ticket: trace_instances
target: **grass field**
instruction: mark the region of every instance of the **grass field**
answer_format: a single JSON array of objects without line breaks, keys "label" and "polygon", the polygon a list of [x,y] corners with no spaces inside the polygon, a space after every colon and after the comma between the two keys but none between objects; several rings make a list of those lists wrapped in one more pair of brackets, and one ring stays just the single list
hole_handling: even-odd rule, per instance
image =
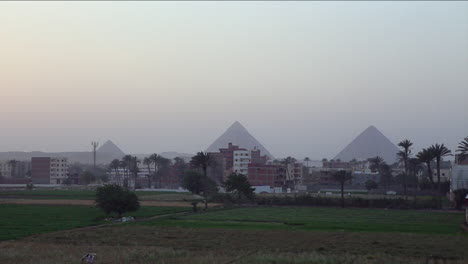
[{"label": "grass field", "polygon": [[[0,204],[0,210],[1,214],[0,221],[0,240],[15,239],[35,234],[81,227],[106,223],[103,219],[107,216],[96,207],[76,206],[40,205],[12,205]],[[176,207],[141,207],[138,211],[125,214],[130,215],[136,218],[141,218],[172,213],[186,211],[190,210],[190,208]]]},{"label": "grass field", "polygon": [[[15,198],[22,199],[20,198],[37,199],[62,199],[85,200],[95,200],[96,190],[24,190],[8,191],[4,190],[0,192],[0,198]],[[149,191],[137,191],[137,196],[142,197],[160,195],[179,194],[183,194],[185,193],[171,192]]]},{"label": "grass field", "polygon": [[[366,209],[268,207],[239,208],[226,210],[220,209],[202,213],[175,216],[150,221],[82,229],[69,229],[76,227],[102,223],[103,214],[95,208],[75,206],[28,206],[0,205],[2,211],[0,239],[15,238],[36,234],[19,240],[0,242],[0,263],[50,264],[77,263],[85,252],[96,252],[98,257],[96,263],[130,263],[134,264],[161,263],[321,263],[333,264],[352,263],[376,264],[413,263],[437,263],[460,264],[468,261],[468,236],[459,232],[458,225],[464,215],[460,213]],[[176,212],[188,209],[174,208],[144,208],[129,215],[140,217]],[[5,229],[14,230],[9,234]]]},{"label": "grass field", "polygon": [[459,226],[463,219],[463,213],[434,212],[426,211],[384,210],[380,209],[334,208],[283,207],[261,207],[257,208],[241,208],[229,210],[223,210],[168,219],[163,219],[152,222],[141,223],[142,225],[177,226],[199,228],[207,228],[211,227],[222,228],[253,229],[286,230],[335,230],[361,232],[393,232],[423,234],[445,234],[456,235],[462,233]]}]

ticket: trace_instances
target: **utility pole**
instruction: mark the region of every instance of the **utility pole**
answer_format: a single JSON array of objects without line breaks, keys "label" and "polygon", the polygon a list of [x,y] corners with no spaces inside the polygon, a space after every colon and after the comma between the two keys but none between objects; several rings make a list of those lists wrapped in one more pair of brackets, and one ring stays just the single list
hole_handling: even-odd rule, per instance
[{"label": "utility pole", "polygon": [[96,168],[96,152],[98,145],[99,147],[99,142],[95,141],[92,141],[91,144],[93,148],[93,164],[95,170]]}]

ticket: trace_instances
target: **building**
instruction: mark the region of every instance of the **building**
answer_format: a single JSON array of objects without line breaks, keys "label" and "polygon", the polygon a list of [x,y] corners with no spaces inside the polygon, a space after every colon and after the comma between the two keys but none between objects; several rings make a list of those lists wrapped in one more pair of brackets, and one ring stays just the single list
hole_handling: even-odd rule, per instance
[{"label": "building", "polygon": [[458,157],[456,154],[455,158],[455,162],[452,168],[451,174],[450,191],[453,192],[454,190],[461,189],[468,189],[468,157],[463,160]]},{"label": "building", "polygon": [[248,177],[249,183],[253,186],[264,186],[277,187],[282,186],[282,181],[281,179],[285,177],[285,171],[283,170],[281,165],[270,164],[250,163],[248,166]]},{"label": "building", "polygon": [[251,152],[247,150],[243,149],[245,150],[237,150],[233,151],[233,172],[243,174],[247,176],[248,174],[248,164],[251,163]]},{"label": "building", "polygon": [[67,179],[69,174],[69,170],[68,159],[64,157],[33,157],[31,160],[31,175],[32,183],[39,184],[63,184],[65,179]]},{"label": "building", "polygon": [[0,176],[7,178],[12,177],[12,168],[9,161],[0,161]]}]

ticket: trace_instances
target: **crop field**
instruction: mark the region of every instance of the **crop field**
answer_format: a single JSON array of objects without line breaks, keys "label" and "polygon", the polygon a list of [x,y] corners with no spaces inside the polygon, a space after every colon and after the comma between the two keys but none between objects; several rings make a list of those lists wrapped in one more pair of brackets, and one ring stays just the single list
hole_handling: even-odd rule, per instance
[{"label": "crop field", "polygon": [[[14,205],[0,204],[0,210],[1,214],[0,221],[0,240],[15,239],[35,234],[68,229],[80,227],[104,224],[106,215],[97,208],[88,206],[73,206],[41,205]],[[190,210],[190,208],[178,207],[141,207],[138,211],[126,214],[136,218],[140,218],[186,211]]]},{"label": "crop field", "polygon": [[[96,263],[130,263],[134,264],[159,263],[323,263],[333,264],[349,263],[379,264],[402,263],[436,263],[459,264],[468,262],[468,235],[460,231],[459,224],[463,218],[463,213],[372,209],[283,207],[257,207],[226,209],[212,209],[207,212],[172,215],[148,221],[75,229],[82,226],[103,224],[104,215],[95,208],[82,206],[48,206],[0,205],[2,212],[1,226],[13,230],[9,235],[3,229],[0,239],[21,238],[21,239],[0,242],[0,263],[8,264],[13,263],[38,264],[79,263],[81,255],[94,251],[97,255]],[[143,217],[189,211],[189,208],[142,207],[139,211],[128,214],[136,217]]]},{"label": "crop field", "polygon": [[426,234],[448,234],[452,235],[461,234],[459,225],[463,220],[463,212],[442,212],[399,210],[344,208],[279,207],[259,207],[257,208],[241,208],[229,210],[223,210],[174,218],[169,220],[159,220],[155,222],[141,223],[148,226],[152,224],[170,226],[199,227],[237,228],[260,229],[312,230],[326,230],[378,232],[392,232]]}]

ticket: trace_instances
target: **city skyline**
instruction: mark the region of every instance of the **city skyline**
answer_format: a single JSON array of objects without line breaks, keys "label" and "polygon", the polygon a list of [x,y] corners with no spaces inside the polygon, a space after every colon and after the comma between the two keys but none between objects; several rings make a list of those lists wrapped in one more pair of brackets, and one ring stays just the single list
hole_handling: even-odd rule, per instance
[{"label": "city skyline", "polygon": [[171,151],[193,153],[204,150],[237,119],[276,157],[294,156],[298,158],[309,157],[313,159],[332,158],[367,127],[374,125],[395,144],[406,138],[414,142],[415,151],[435,143],[443,143],[454,152],[459,142],[467,136],[468,124],[465,120],[468,112],[468,2],[287,2],[69,2],[1,2],[0,7],[0,33],[3,41],[0,51],[0,87],[3,99],[0,104],[2,131],[0,151],[90,151],[90,142],[111,140],[128,153],[147,153]]}]

